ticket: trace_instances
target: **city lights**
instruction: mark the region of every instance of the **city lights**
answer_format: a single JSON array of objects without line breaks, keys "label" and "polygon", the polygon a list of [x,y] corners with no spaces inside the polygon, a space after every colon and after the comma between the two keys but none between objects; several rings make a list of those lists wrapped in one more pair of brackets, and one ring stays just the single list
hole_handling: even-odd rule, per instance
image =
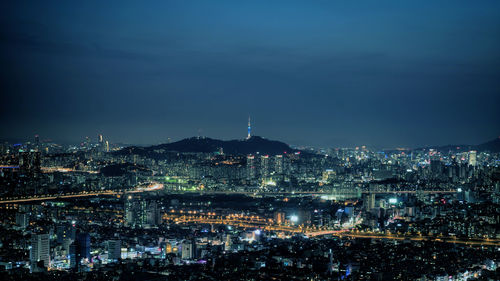
[{"label": "city lights", "polygon": [[111,1],[102,2],[8,1],[1,9],[0,59],[2,63],[0,153],[0,277],[1,281],[34,280],[274,280],[404,280],[433,281],[500,280],[500,2],[496,1],[398,1],[393,3],[369,1]]}]

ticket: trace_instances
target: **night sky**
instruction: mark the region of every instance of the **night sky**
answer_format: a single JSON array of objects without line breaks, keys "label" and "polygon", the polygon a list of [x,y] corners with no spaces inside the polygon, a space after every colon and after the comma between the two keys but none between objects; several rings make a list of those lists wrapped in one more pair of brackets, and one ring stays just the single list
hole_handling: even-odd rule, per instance
[{"label": "night sky", "polygon": [[86,136],[94,138],[100,133],[113,142],[152,144],[199,135],[225,139],[245,138],[248,114],[252,115],[254,134],[295,144],[330,146],[373,145],[384,147],[450,144],[477,144],[500,136],[500,0],[471,1],[130,1],[116,1],[2,1],[0,5],[0,118],[0,138],[31,138],[37,133],[44,139],[79,141]]}]

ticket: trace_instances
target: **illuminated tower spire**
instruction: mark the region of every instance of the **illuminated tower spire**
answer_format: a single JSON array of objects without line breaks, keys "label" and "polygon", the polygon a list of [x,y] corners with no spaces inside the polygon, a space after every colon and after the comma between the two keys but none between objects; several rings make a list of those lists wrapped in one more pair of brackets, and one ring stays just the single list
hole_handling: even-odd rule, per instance
[{"label": "illuminated tower spire", "polygon": [[249,115],[248,122],[248,132],[247,139],[250,139],[251,137],[251,122],[250,117]]}]

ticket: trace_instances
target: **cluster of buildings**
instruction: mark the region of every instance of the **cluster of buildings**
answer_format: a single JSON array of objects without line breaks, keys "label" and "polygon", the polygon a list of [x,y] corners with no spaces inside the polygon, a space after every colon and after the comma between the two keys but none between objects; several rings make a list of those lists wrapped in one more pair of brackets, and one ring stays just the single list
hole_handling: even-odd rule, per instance
[{"label": "cluster of buildings", "polygon": [[[69,273],[78,278],[125,278],[120,274],[144,273],[150,278],[168,275],[175,279],[209,276],[215,279],[226,278],[243,279],[247,276],[264,276],[269,279],[306,278],[321,280],[331,279],[360,280],[472,280],[485,276],[496,277],[500,244],[480,243],[478,241],[497,241],[498,237],[476,240],[476,244],[441,242],[451,233],[435,232],[427,223],[434,224],[439,229],[452,226],[451,214],[461,213],[456,204],[443,204],[434,214],[424,205],[413,210],[404,206],[408,200],[402,197],[395,200],[394,195],[367,196],[363,201],[336,201],[300,196],[245,197],[245,203],[240,195],[217,195],[211,196],[184,194],[147,193],[133,196],[104,196],[97,198],[78,198],[26,204],[5,204],[1,217],[0,267],[13,278],[27,278],[31,276],[44,276],[48,278],[67,278]],[[478,213],[484,216],[498,216],[480,205],[463,203],[472,208],[465,216],[472,222]],[[344,236],[335,234],[336,230],[352,230]],[[467,237],[456,234],[454,238],[464,242]],[[385,235],[380,238],[367,239],[362,236]],[[315,236],[315,232],[330,231],[326,235]],[[371,227],[371,219],[376,217],[377,226]],[[391,238],[389,234],[405,238]],[[417,200],[412,194],[409,200]]]},{"label": "cluster of buildings", "polygon": [[220,150],[208,153],[178,153],[159,151],[155,155],[119,153],[100,134],[96,141],[86,140],[77,146],[56,145],[36,139],[33,143],[1,144],[0,156],[0,269],[14,280],[40,276],[54,279],[71,277],[116,280],[133,272],[151,279],[169,276],[173,279],[205,278],[212,279],[242,279],[375,280],[407,279],[412,280],[498,280],[497,266],[500,261],[500,181],[499,154],[469,150],[438,151],[434,149],[378,151],[365,148],[304,150],[272,155],[254,153],[247,155],[229,155]]}]

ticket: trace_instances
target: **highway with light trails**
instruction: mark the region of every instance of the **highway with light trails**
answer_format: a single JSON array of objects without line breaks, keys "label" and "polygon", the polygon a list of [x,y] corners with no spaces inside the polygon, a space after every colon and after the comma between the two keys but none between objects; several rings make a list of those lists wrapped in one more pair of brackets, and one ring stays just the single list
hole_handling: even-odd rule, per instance
[{"label": "highway with light trails", "polygon": [[39,201],[54,200],[63,199],[76,198],[98,196],[116,196],[125,194],[129,194],[147,192],[158,191],[163,189],[163,184],[155,183],[145,187],[139,186],[133,189],[121,190],[109,190],[86,192],[64,194],[42,195],[36,196],[20,197],[8,198],[0,199],[0,204],[10,204],[30,202]]},{"label": "highway with light trails", "polygon": [[[125,193],[136,193],[152,191],[157,191],[164,188],[161,183],[162,188],[146,189],[136,188],[132,189],[115,191],[117,190],[109,190],[86,192],[63,194],[59,194],[41,195],[22,197],[0,198],[0,204],[4,204],[19,203],[37,201],[52,200],[83,197],[100,196],[112,196],[121,195]],[[312,191],[294,192],[255,192],[233,191],[165,191],[174,194],[188,194],[211,195],[237,195],[260,196],[279,196],[277,195],[286,196],[312,196],[331,195],[331,192],[316,192]],[[362,191],[362,193],[389,194],[401,194],[416,193],[418,191],[400,190],[395,190],[393,191],[390,190],[386,191]],[[456,190],[424,190],[418,192],[435,194],[456,193]]]}]

